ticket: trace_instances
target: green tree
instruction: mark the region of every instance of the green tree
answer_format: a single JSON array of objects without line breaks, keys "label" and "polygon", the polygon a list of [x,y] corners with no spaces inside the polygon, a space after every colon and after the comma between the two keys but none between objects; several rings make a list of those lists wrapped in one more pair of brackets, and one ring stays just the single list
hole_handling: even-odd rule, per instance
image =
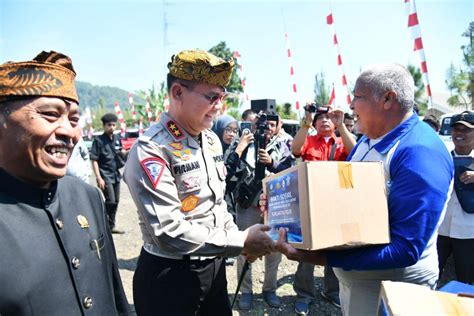
[{"label": "green tree", "polygon": [[425,86],[422,79],[422,74],[419,68],[409,64],[407,67],[408,70],[412,76],[414,80],[415,88],[415,104],[417,107],[419,111],[420,115],[424,115],[426,113],[428,106],[428,101],[426,97],[425,96]]},{"label": "green tree", "polygon": [[107,111],[105,105],[105,101],[103,97],[99,97],[97,108],[95,110],[91,110],[91,114],[93,118],[92,123],[93,129],[97,131],[98,130],[102,130],[103,128],[103,124],[101,120],[102,116],[107,113]]},{"label": "green tree", "polygon": [[[137,92],[138,96],[144,100],[148,100],[150,105],[151,110],[153,115],[153,119],[156,119],[155,115],[164,111],[164,102],[167,91],[166,87],[164,82],[161,82],[158,89],[154,84],[147,90],[149,91],[143,90]],[[146,111],[146,107],[145,103],[135,104],[136,108],[137,114],[143,117],[143,123],[145,127],[149,125],[148,121],[148,117]]]},{"label": "green tree", "polygon": [[323,72],[321,70],[320,74],[316,74],[315,77],[315,81],[314,90],[315,96],[314,100],[317,104],[322,105],[326,105],[329,103],[330,97],[330,89],[327,85],[325,81],[325,76]]},{"label": "green tree", "polygon": [[293,111],[293,107],[291,103],[285,103],[283,104],[277,104],[276,106],[276,110],[279,115],[282,119],[297,119],[297,113]]},{"label": "green tree", "polygon": [[456,68],[451,62],[450,68],[448,68],[446,75],[447,78],[445,82],[451,94],[447,101],[452,106],[460,106],[468,108],[468,103],[466,97],[469,87],[469,75],[461,69]]},{"label": "green tree", "polygon": [[240,121],[241,117],[241,113],[240,113],[238,108],[229,108],[226,113],[227,115],[231,116],[237,120],[238,121]]},{"label": "green tree", "polygon": [[[243,93],[243,88],[241,84],[241,80],[237,72],[238,66],[236,62],[228,87],[227,85],[227,91],[230,92],[230,96],[227,99],[226,103],[229,110],[239,108],[240,104],[238,96],[242,91]],[[209,49],[209,52],[225,60],[229,60],[233,55],[233,51],[227,47],[225,41],[221,41],[221,42],[214,46]]]},{"label": "green tree", "polygon": [[461,46],[463,57],[463,63],[458,68],[451,64],[447,71],[445,82],[452,96],[448,99],[448,103],[453,106],[461,106],[465,108],[474,110],[474,102],[473,98],[474,90],[474,61],[473,40],[474,22],[470,22],[468,29],[462,34],[463,37],[467,37],[469,40],[469,44]]}]

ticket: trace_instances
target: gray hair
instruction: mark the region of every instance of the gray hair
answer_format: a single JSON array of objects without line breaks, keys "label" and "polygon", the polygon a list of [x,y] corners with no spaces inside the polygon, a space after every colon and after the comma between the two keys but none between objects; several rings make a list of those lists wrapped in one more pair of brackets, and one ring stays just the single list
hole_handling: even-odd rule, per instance
[{"label": "gray hair", "polygon": [[413,108],[414,102],[414,81],[412,76],[408,70],[403,66],[399,64],[391,63],[393,64],[383,64],[371,66],[362,72],[358,78],[356,83],[356,87],[361,84],[369,90],[376,101],[379,101],[386,92],[391,91],[395,92],[397,100],[401,106],[402,110],[407,112]]}]

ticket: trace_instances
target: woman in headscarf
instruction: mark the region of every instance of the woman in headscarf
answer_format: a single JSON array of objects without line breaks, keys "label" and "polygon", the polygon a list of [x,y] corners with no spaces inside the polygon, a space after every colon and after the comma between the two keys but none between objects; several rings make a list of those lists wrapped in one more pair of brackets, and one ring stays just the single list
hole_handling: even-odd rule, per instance
[{"label": "woman in headscarf", "polygon": [[212,129],[218,136],[222,144],[224,154],[231,143],[234,138],[238,133],[238,124],[237,120],[232,117],[228,115],[220,115],[214,123]]}]

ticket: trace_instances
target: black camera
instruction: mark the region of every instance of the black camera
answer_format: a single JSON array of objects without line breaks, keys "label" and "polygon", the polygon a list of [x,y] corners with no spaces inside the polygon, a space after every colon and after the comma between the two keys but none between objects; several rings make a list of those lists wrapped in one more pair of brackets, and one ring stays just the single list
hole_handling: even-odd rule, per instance
[{"label": "black camera", "polygon": [[313,113],[324,114],[329,112],[329,108],[328,106],[324,106],[316,104],[317,103],[313,103],[306,106],[306,111]]},{"label": "black camera", "polygon": [[267,131],[269,130],[268,121],[274,121],[278,122],[279,120],[279,116],[274,114],[268,114],[264,112],[260,112],[257,117],[256,126],[256,130],[254,135],[255,143],[257,149],[265,149],[268,142],[266,138]]}]

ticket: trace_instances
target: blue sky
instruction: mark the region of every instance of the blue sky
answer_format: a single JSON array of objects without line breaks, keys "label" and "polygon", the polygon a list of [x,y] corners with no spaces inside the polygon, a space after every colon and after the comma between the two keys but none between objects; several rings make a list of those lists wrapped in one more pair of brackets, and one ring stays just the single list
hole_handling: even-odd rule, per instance
[{"label": "blue sky", "polygon": [[[171,55],[183,49],[198,48],[207,49],[224,40],[229,48],[240,52],[251,99],[274,98],[278,103],[294,101],[284,38],[285,30],[289,36],[299,100],[303,102],[314,97],[314,75],[323,71],[328,82],[338,83],[340,79],[330,29],[326,23],[326,15],[332,10],[346,74],[350,84],[354,83],[361,68],[374,63],[391,62],[419,64],[407,26],[407,17],[403,0],[329,1],[164,1],[139,0],[135,1],[103,0],[64,1],[40,0],[0,0],[0,62],[30,59],[42,50],[57,50],[71,56],[78,75],[77,79],[99,85],[115,86],[131,91],[148,88],[165,80],[166,66]],[[469,22],[474,20],[474,0],[424,1],[418,0],[416,4],[422,33],[432,91],[445,91],[445,73],[451,62],[459,66],[462,58],[460,47],[468,41],[460,35],[468,28]],[[343,93],[336,85],[336,97],[342,102]],[[168,25],[165,33],[164,29],[165,19]]]}]

